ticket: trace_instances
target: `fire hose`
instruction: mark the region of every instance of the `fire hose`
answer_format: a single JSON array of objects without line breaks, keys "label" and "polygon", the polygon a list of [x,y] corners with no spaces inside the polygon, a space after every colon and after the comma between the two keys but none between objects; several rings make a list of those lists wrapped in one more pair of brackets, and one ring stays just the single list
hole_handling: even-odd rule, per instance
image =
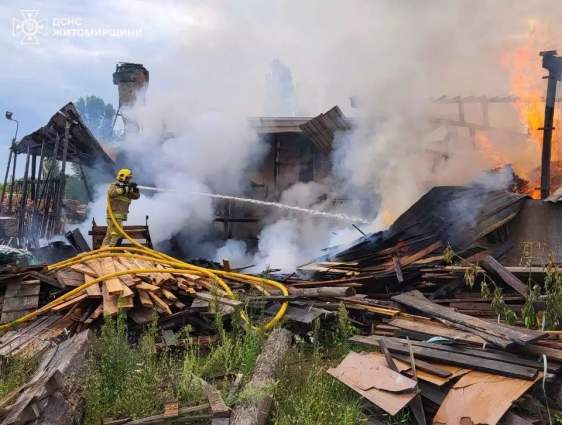
[{"label": "fire hose", "polygon": [[[228,297],[234,298],[234,294],[229,287],[220,276],[239,281],[258,287],[263,290],[263,286],[269,286],[280,290],[285,297],[289,295],[287,289],[280,283],[267,279],[231,272],[204,268],[184,262],[144,246],[131,238],[117,222],[111,208],[109,196],[107,196],[107,210],[113,224],[120,234],[137,248],[111,247],[105,247],[89,252],[78,255],[70,259],[48,266],[48,271],[61,269],[92,260],[111,257],[125,257],[146,260],[156,263],[173,267],[174,268],[164,270],[168,273],[183,274],[187,272],[208,277],[215,283],[226,292]],[[5,325],[0,326],[0,331],[18,324],[23,323],[45,313],[69,298],[83,291],[89,287],[109,279],[131,274],[150,273],[162,273],[163,269],[159,268],[141,268],[137,269],[119,271],[99,277],[80,286],[66,293],[60,297],[33,312]],[[270,329],[278,323],[285,313],[289,303],[285,301],[276,315],[261,328],[266,330]],[[240,316],[253,330],[261,329],[253,326],[245,312],[241,311]],[[134,252],[138,254],[122,253],[116,253],[125,251]]]}]

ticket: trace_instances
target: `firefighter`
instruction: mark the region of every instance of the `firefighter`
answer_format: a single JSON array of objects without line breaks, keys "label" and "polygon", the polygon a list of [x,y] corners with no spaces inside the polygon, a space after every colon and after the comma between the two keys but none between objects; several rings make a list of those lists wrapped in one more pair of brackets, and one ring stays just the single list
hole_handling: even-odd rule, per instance
[{"label": "firefighter", "polygon": [[[131,170],[127,169],[121,169],[116,176],[116,181],[110,184],[107,192],[109,199],[109,203],[108,207],[111,207],[115,220],[122,229],[123,222],[127,220],[127,216],[129,211],[129,206],[132,200],[139,199],[140,195],[139,190],[136,183],[132,182],[133,174]],[[121,235],[113,223],[108,210],[107,215],[107,231],[101,247],[115,246]]]}]

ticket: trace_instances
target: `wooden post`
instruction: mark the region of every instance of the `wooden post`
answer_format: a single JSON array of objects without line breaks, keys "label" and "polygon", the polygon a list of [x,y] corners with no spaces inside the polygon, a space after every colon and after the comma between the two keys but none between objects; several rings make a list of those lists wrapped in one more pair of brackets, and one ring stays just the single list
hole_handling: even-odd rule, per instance
[{"label": "wooden post", "polygon": [[246,388],[264,388],[263,395],[255,400],[244,402],[236,406],[231,415],[231,425],[264,425],[268,414],[272,399],[271,395],[265,395],[267,387],[274,384],[276,374],[283,364],[284,359],[290,347],[292,335],[287,329],[275,329],[268,338],[263,348],[262,353],[258,356],[255,367],[250,380]]},{"label": "wooden post", "polygon": [[55,211],[55,218],[54,227],[55,231],[58,231],[61,218],[62,210],[62,205],[64,197],[65,187],[65,180],[66,178],[65,173],[67,158],[69,139],[69,135],[70,123],[71,122],[67,121],[65,127],[65,132],[61,165],[60,177],[58,193],[56,198]]}]

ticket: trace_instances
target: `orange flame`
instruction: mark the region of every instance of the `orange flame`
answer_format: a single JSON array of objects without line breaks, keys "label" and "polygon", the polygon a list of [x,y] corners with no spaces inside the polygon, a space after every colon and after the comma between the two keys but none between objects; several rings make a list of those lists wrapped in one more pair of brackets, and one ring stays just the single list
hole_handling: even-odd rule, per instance
[{"label": "orange flame", "polygon": [[388,209],[384,209],[382,213],[382,215],[383,221],[386,226],[390,227],[394,221],[394,219]]},{"label": "orange flame", "polygon": [[[532,24],[527,37],[527,42],[515,51],[510,52],[502,58],[502,63],[510,72],[511,93],[517,97],[515,105],[520,121],[528,130],[530,139],[542,150],[543,131],[538,129],[544,125],[544,99],[545,87],[543,77],[547,71],[542,68],[542,63],[539,52],[553,45],[554,34],[550,30],[538,29]],[[552,145],[552,159],[557,160],[560,154],[558,150],[558,137],[554,131]]]}]

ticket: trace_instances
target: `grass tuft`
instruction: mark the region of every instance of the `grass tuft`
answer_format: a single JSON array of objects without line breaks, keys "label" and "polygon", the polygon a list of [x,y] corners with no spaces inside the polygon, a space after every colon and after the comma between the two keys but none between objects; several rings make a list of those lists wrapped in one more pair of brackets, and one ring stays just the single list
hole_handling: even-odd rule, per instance
[{"label": "grass tuft", "polygon": [[175,372],[179,370],[179,363],[167,355],[155,356],[154,349],[157,329],[155,320],[136,345],[130,345],[125,321],[125,313],[122,309],[116,319],[106,315],[101,331],[101,335],[88,362],[86,392],[86,424],[97,424],[99,420],[108,417],[125,417],[136,418],[156,414],[162,411],[165,398],[169,390],[167,383],[171,381]]},{"label": "grass tuft", "polygon": [[35,371],[37,366],[35,360],[32,358],[26,357],[24,358],[18,358],[6,360],[7,359],[0,359],[0,399],[13,390],[28,382]]}]

